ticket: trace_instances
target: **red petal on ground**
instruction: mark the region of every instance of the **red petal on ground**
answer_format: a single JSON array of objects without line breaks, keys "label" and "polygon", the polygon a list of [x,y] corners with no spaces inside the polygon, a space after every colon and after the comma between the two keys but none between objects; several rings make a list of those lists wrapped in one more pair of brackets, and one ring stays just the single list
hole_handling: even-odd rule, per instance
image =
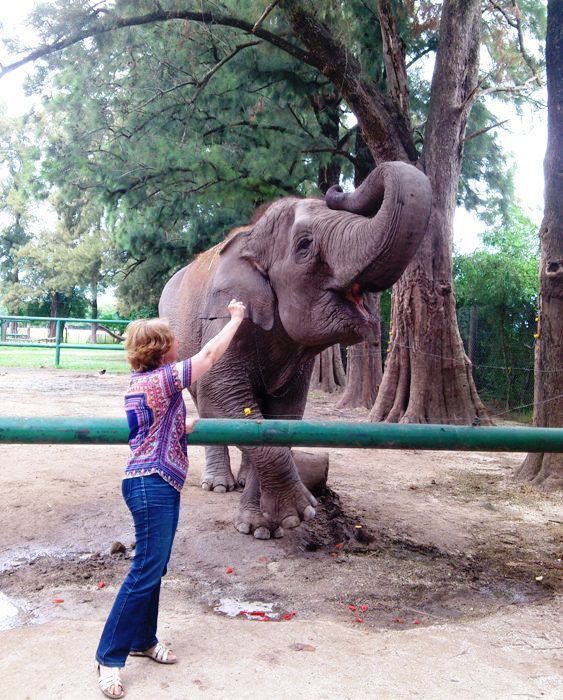
[{"label": "red petal on ground", "polygon": [[360,610],[364,612],[368,610],[368,606],[366,605],[361,605],[360,608]]},{"label": "red petal on ground", "polygon": [[233,573],[233,571],[234,571],[232,567],[227,567],[226,569],[226,573],[229,574]]},{"label": "red petal on ground", "polygon": [[100,589],[106,586],[106,583],[103,581],[99,581],[97,585],[97,588]]},{"label": "red petal on ground", "polygon": [[343,543],[337,543],[336,545],[335,543],[335,548],[340,549],[342,549],[343,545]]},{"label": "red petal on ground", "polygon": [[351,604],[347,606],[350,611],[356,611],[356,609],[357,609],[355,605]]},{"label": "red petal on ground", "polygon": [[64,602],[64,599],[60,598],[54,598],[53,601],[53,603],[59,604]]},{"label": "red petal on ground", "polygon": [[358,623],[363,623],[363,619],[359,617],[357,617],[356,619],[355,617],[355,622]]}]

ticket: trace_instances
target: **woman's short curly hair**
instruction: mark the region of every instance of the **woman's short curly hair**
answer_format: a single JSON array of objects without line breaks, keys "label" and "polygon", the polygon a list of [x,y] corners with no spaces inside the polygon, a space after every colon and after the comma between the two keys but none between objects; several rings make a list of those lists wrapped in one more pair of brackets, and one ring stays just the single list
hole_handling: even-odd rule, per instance
[{"label": "woman's short curly hair", "polygon": [[155,369],[161,365],[162,358],[171,347],[173,342],[173,336],[168,320],[159,318],[141,319],[133,321],[127,326],[125,346],[127,359],[133,370],[143,372]]}]

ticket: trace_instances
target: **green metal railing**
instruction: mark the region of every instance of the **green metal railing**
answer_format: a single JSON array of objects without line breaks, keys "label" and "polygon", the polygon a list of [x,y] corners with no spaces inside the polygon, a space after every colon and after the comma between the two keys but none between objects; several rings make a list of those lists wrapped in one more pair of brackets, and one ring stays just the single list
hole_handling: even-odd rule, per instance
[{"label": "green metal railing", "polygon": [[[113,324],[126,325],[131,322],[127,320],[50,317],[21,316],[0,316],[0,341],[0,346],[12,347],[41,348],[51,348],[55,350],[55,366],[60,366],[60,356],[62,348],[69,349],[92,350],[123,350],[123,345],[119,344],[73,344],[62,342],[62,336],[63,324],[68,323],[96,325],[104,325]],[[5,341],[1,340],[4,337],[2,331],[3,323],[18,322],[33,321],[56,322],[55,342],[23,342]],[[21,337],[20,334],[16,334],[16,338]]]},{"label": "green metal railing", "polygon": [[[188,444],[209,445],[263,445],[403,449],[456,450],[534,452],[563,452],[563,428],[477,427],[445,425],[425,425],[373,423],[292,421],[284,420],[259,420],[201,419],[188,437]],[[129,433],[126,421],[120,418],[0,417],[0,443],[122,444],[127,442]]]}]

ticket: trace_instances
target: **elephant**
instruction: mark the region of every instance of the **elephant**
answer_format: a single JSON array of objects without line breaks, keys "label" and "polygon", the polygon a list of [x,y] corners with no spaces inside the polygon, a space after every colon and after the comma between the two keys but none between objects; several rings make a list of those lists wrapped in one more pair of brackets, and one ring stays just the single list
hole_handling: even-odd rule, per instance
[{"label": "elephant", "polygon": [[[404,162],[387,162],[378,166],[354,192],[346,193],[332,186],[323,199],[287,197],[273,202],[253,224],[232,230],[225,240],[200,255],[173,276],[164,287],[159,304],[160,317],[167,317],[179,342],[180,359],[194,355],[227,321],[226,306],[233,297],[245,302],[246,317],[223,358],[190,388],[200,418],[244,418],[250,411],[251,418],[303,418],[314,356],[335,343],[353,344],[369,337],[375,320],[363,303],[363,293],[386,290],[398,279],[413,256],[427,228],[432,196],[429,180],[418,168]],[[292,528],[315,516],[316,500],[301,482],[291,450],[286,447],[240,447],[243,456],[237,484],[245,485],[233,523],[239,532],[261,539],[284,536],[284,528]],[[237,485],[230,468],[228,447],[208,446],[201,488],[218,492],[232,491]]]}]

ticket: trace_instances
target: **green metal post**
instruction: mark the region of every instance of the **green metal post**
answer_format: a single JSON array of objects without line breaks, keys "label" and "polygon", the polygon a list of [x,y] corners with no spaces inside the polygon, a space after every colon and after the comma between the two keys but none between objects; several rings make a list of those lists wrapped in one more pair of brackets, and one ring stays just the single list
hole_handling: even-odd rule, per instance
[{"label": "green metal post", "polygon": [[[443,425],[382,424],[341,422],[312,422],[306,421],[205,419],[198,422],[193,433],[188,436],[189,444],[212,445],[257,445],[312,446],[362,448],[448,450],[522,452],[563,452],[563,428],[478,427]],[[114,418],[17,417],[0,418],[0,443],[43,443],[122,444],[127,442],[129,432],[126,420]]]},{"label": "green metal post", "polygon": [[62,320],[58,319],[56,323],[56,327],[55,350],[55,366],[58,367],[60,366],[60,353],[61,349],[60,347],[61,343],[62,327]]}]

